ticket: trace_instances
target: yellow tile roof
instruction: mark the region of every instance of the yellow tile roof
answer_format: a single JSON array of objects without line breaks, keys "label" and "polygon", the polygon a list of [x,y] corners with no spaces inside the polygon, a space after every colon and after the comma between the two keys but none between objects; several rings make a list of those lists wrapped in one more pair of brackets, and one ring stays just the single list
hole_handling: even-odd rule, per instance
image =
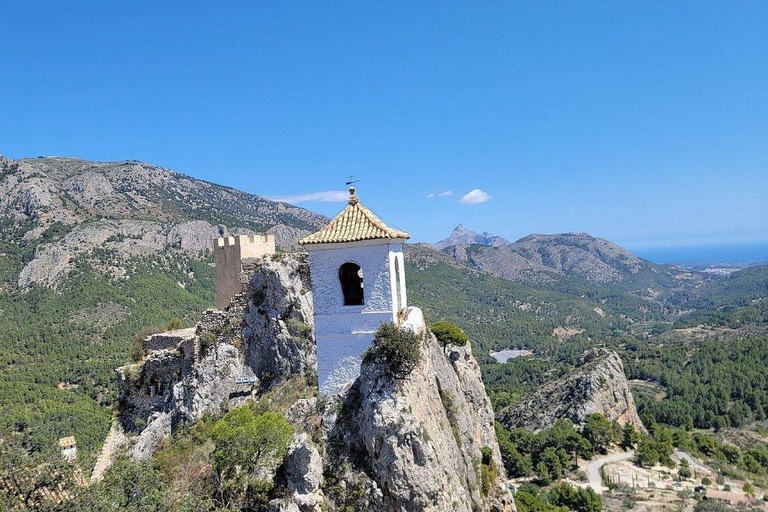
[{"label": "yellow tile roof", "polygon": [[303,245],[329,243],[340,243],[379,239],[407,239],[411,237],[406,233],[389,227],[371,211],[359,203],[353,186],[350,190],[350,196],[348,206],[320,230],[300,240],[299,244]]},{"label": "yellow tile roof", "polygon": [[76,444],[75,438],[74,436],[70,436],[68,437],[64,437],[59,439],[58,443],[60,447],[64,447],[71,446]]}]

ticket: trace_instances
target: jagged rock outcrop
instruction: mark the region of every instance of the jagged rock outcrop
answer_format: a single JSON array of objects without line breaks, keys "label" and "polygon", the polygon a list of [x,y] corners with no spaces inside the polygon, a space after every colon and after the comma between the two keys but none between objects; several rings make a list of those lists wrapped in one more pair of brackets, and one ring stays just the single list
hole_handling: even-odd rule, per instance
[{"label": "jagged rock outcrop", "polygon": [[[510,510],[514,507],[503,481],[503,467],[494,430],[494,414],[480,377],[480,371],[469,347],[452,349],[446,356],[431,333],[426,333],[420,310],[411,307],[405,324],[424,334],[421,362],[407,378],[400,380],[389,375],[381,364],[363,363],[360,376],[351,388],[327,408],[323,424],[328,437],[326,467],[332,470],[331,480],[346,482],[344,489],[326,489],[332,500],[341,501],[357,510],[432,511]],[[487,482],[484,496],[481,465],[485,448],[500,476],[496,482]]]},{"label": "jagged rock outcrop", "polygon": [[488,232],[478,233],[468,229],[460,223],[453,231],[449,237],[434,244],[435,247],[441,250],[448,247],[459,245],[477,244],[478,245],[495,247],[508,244],[508,241],[501,237]]},{"label": "jagged rock outcrop", "polygon": [[277,512],[282,511],[321,512],[325,497],[320,487],[323,480],[323,463],[321,455],[306,433],[295,434],[284,461],[284,474],[286,481],[286,487],[289,494],[288,498],[278,499],[270,503],[270,510]]},{"label": "jagged rock outcrop", "polygon": [[316,351],[313,335],[314,322],[310,275],[306,255],[280,256],[277,261],[257,262],[258,271],[254,271],[254,264],[244,263],[244,275],[251,275],[246,293],[249,297],[248,309],[243,318],[242,337],[248,341],[244,350],[245,364],[251,368],[260,379],[280,381],[292,374],[302,375],[306,372],[316,372]]},{"label": "jagged rock outcrop", "polygon": [[[209,310],[203,316],[193,337],[181,330],[177,335],[178,341],[174,346],[172,333],[147,340],[148,348],[164,345],[172,348],[151,350],[141,362],[118,369],[119,399],[119,420],[125,430],[139,433],[130,452],[136,458],[147,457],[180,425],[199,420],[206,412],[218,412],[222,406],[234,406],[256,393],[296,375],[311,379],[316,371],[315,347],[312,341],[312,298],[308,280],[308,267],[305,256],[284,256],[278,262],[269,257],[249,262],[248,273],[244,273],[245,289],[233,299],[226,311]],[[237,377],[246,378],[247,382],[237,383]]]},{"label": "jagged rock outcrop", "polygon": [[[494,427],[494,414],[470,347],[452,348],[447,354],[427,330],[419,308],[409,308],[402,318],[402,326],[416,331],[423,340],[419,365],[405,380],[389,376],[382,363],[364,363],[360,377],[343,393],[334,397],[300,398],[282,410],[296,432],[282,466],[273,477],[280,492],[269,504],[272,511],[313,512],[336,509],[410,511],[512,511],[515,506],[506,486],[504,471]],[[148,458],[179,426],[198,420],[206,413],[233,407],[296,375],[316,384],[315,346],[312,342],[312,298],[306,256],[286,255],[246,261],[242,278],[245,291],[235,296],[226,311],[208,310],[194,332],[183,330],[151,336],[145,343],[148,353],[142,362],[118,369],[120,394],[119,422],[129,434],[129,454],[136,458]],[[249,377],[247,385],[237,384],[236,377]]]},{"label": "jagged rock outcrop", "polygon": [[624,372],[623,364],[617,353],[604,349],[589,349],[580,359],[575,370],[565,378],[547,384],[540,389],[502,410],[499,415],[499,421],[510,429],[519,427],[537,432],[551,427],[558,419],[566,419],[577,425],[582,423],[586,414],[599,413],[611,421],[616,420],[622,425],[628,422],[641,432],[647,432],[637,413],[629,385]]}]

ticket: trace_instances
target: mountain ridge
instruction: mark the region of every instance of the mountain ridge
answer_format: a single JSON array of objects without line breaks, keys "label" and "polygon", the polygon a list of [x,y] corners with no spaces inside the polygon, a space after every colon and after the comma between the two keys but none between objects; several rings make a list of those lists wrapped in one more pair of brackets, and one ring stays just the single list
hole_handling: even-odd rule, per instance
[{"label": "mountain ridge", "polygon": [[656,300],[662,294],[681,289],[690,289],[714,278],[700,272],[671,265],[659,265],[643,259],[610,241],[581,232],[572,232],[559,234],[530,234],[514,242],[493,247],[480,244],[460,244],[444,247],[443,251],[456,259],[498,276],[518,282],[538,286],[554,286],[562,283],[563,278],[570,278],[600,286],[607,286],[623,292],[630,291],[647,298]]},{"label": "mountain ridge", "polygon": [[432,245],[441,250],[451,246],[465,244],[475,244],[494,247],[509,244],[507,240],[497,235],[487,232],[478,233],[474,231],[467,229],[463,224],[459,224],[453,231],[449,237]]},{"label": "mountain ridge", "polygon": [[[119,264],[134,258],[160,254],[169,249],[190,255],[203,253],[210,248],[212,239],[221,234],[249,234],[260,232],[274,234],[279,250],[295,249],[297,240],[325,223],[327,218],[311,211],[195,178],[150,164],[132,160],[113,162],[94,162],[76,158],[50,157],[13,160],[2,157],[0,161],[0,214],[21,229],[19,242],[26,245],[37,244],[32,258],[19,275],[19,286],[35,284],[57,287],[72,269],[74,260],[92,255],[95,250],[107,250]],[[111,265],[108,272],[120,265]],[[97,269],[104,266],[95,261]]]}]

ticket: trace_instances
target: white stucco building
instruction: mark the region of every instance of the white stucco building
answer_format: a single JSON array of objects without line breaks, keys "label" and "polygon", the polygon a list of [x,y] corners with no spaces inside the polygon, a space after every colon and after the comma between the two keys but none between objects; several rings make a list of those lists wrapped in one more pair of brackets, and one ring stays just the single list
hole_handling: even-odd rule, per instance
[{"label": "white stucco building", "polygon": [[308,250],[314,302],[315,337],[317,344],[318,378],[321,393],[328,394],[337,392],[359,375],[362,354],[371,344],[375,330],[384,322],[396,322],[398,313],[407,306],[407,300],[403,256],[403,244],[410,236],[406,233],[389,227],[369,210],[359,203],[354,188],[350,188],[349,202],[345,209],[319,231],[298,242]]},{"label": "white stucco building", "polygon": [[69,461],[74,461],[77,457],[77,445],[76,440],[74,436],[68,436],[70,437],[59,438],[58,443],[61,454],[64,460]]}]

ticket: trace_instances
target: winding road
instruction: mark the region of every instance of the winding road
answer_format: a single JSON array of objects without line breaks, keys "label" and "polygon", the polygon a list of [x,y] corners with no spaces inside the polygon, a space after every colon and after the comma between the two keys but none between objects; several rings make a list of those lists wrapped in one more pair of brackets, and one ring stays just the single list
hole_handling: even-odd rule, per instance
[{"label": "winding road", "polygon": [[[589,485],[595,492],[601,493],[609,489],[603,485],[600,470],[604,465],[631,459],[635,456],[635,450],[627,452],[615,454],[591,461],[586,466],[585,471],[588,479]],[[699,463],[688,453],[680,450],[675,450],[674,455],[687,461],[690,467],[696,471],[713,473],[711,469]],[[742,486],[734,481],[727,480],[724,482],[735,489]]]},{"label": "winding road", "polygon": [[603,486],[600,470],[604,465],[627,460],[633,458],[635,454],[634,450],[631,451],[612,455],[591,461],[587,465],[585,471],[588,479],[589,485],[595,492],[601,493],[607,490],[607,487]]}]

